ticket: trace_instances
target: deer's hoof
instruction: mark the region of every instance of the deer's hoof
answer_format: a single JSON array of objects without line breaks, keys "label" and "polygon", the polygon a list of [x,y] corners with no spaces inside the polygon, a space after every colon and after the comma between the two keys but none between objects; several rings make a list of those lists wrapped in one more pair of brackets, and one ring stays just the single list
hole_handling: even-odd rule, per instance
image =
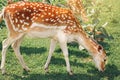
[{"label": "deer's hoof", "polygon": [[73,72],[72,69],[69,73],[69,75],[73,75]]},{"label": "deer's hoof", "polygon": [[44,68],[45,71],[45,73],[49,73],[48,67]]},{"label": "deer's hoof", "polygon": [[27,67],[22,69],[25,71],[30,72],[30,69]]},{"label": "deer's hoof", "polygon": [[3,69],[1,68],[2,75],[6,74],[6,73],[5,69]]}]

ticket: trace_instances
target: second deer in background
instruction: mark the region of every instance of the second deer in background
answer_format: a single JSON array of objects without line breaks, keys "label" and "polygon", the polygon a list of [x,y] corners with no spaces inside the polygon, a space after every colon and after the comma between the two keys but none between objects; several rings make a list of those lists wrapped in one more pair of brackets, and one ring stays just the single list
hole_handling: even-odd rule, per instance
[{"label": "second deer in background", "polygon": [[83,21],[87,22],[88,20],[85,9],[81,0],[66,0],[67,3],[70,8],[73,12],[75,16],[79,17],[80,15],[82,17]]}]

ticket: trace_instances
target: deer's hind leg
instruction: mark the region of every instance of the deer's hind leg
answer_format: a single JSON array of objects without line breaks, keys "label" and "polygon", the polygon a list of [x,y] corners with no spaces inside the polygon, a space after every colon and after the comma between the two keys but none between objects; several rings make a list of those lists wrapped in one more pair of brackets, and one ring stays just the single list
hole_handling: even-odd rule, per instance
[{"label": "deer's hind leg", "polygon": [[2,45],[2,55],[1,64],[1,68],[2,74],[5,74],[5,64],[6,56],[6,52],[8,48],[12,43],[14,40],[10,37],[6,38],[8,39],[3,40]]},{"label": "deer's hind leg", "polygon": [[22,56],[20,52],[20,45],[22,41],[24,36],[23,35],[19,37],[12,45],[13,51],[14,49],[15,54],[19,61],[21,65],[25,71],[30,71],[30,68],[29,70],[28,65],[27,67]]}]

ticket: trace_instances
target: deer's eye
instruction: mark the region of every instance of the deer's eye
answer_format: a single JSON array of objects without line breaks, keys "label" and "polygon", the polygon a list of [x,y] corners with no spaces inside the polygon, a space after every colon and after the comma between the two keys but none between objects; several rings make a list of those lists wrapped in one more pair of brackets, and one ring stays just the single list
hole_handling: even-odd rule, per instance
[{"label": "deer's eye", "polygon": [[105,56],[104,61],[105,63],[107,59],[107,58]]},{"label": "deer's eye", "polygon": [[106,62],[106,59],[104,59],[104,62]]}]

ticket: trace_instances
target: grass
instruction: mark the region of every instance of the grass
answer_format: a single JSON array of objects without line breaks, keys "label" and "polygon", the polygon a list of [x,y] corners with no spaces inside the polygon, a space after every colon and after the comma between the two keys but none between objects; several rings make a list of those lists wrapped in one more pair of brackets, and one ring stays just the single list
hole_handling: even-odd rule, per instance
[{"label": "grass", "polygon": [[[105,0],[106,4],[110,4],[114,7],[112,7],[113,13],[113,17],[109,22],[108,26],[106,28],[109,33],[112,34],[112,35],[114,39],[110,40],[106,39],[105,40],[104,42],[100,43],[105,49],[107,53],[108,59],[108,63],[107,63],[105,72],[100,72],[95,68],[94,64],[91,60],[91,58],[86,50],[80,51],[79,52],[78,45],[76,44],[72,44],[74,43],[68,44],[68,45],[70,56],[69,56],[72,69],[74,73],[74,75],[73,76],[69,76],[66,70],[66,68],[64,58],[58,44],[52,58],[49,69],[49,73],[45,73],[44,69],[44,65],[47,58],[50,42],[50,40],[48,39],[33,39],[26,37],[23,42],[21,46],[21,52],[27,65],[30,67],[31,71],[28,73],[24,72],[17,59],[11,47],[8,49],[6,59],[6,67],[7,73],[6,75],[2,75],[0,72],[0,80],[120,80],[120,29],[119,27],[120,23],[119,18],[120,20],[120,14],[119,16],[120,10],[119,5],[120,1],[116,0],[110,0],[112,1],[106,0]],[[2,47],[2,42],[7,36],[7,31],[6,27],[2,27],[4,28],[0,30],[0,52],[1,54]],[[101,14],[104,16],[109,16],[110,13],[104,13],[106,14]],[[105,22],[105,18],[103,16],[103,22]],[[1,55],[0,56],[0,63],[1,61]]]}]

